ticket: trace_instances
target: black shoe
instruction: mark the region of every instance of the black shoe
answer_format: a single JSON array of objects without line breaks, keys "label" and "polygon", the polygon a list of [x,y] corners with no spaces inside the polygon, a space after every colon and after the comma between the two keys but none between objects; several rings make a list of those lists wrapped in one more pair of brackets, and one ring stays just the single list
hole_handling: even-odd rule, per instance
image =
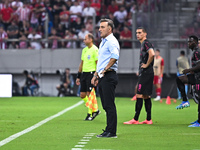
[{"label": "black shoe", "polygon": [[115,134],[113,134],[109,132],[107,132],[103,130],[104,132],[102,134],[95,136],[98,138],[117,138],[117,135]]},{"label": "black shoe", "polygon": [[92,121],[94,119],[90,116],[92,115],[88,113],[85,119],[85,120],[90,121]]},{"label": "black shoe", "polygon": [[92,120],[96,118],[95,117],[101,113],[102,112],[98,110],[97,112],[93,112],[92,116]]}]

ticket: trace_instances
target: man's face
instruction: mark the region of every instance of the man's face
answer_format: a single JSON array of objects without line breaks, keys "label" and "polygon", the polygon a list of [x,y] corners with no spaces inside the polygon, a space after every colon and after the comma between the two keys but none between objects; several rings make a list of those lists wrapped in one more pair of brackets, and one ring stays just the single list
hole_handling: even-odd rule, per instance
[{"label": "man's face", "polygon": [[198,40],[198,48],[200,48],[200,40]]},{"label": "man's face", "polygon": [[160,52],[159,51],[155,51],[155,55],[157,58],[160,54]]},{"label": "man's face", "polygon": [[139,41],[143,39],[145,37],[146,37],[147,34],[142,31],[144,30],[140,29],[137,29],[136,32],[136,36]]},{"label": "man's face", "polygon": [[91,43],[91,40],[88,36],[87,34],[84,39],[84,40],[85,45],[89,45],[87,44]]},{"label": "man's face", "polygon": [[111,30],[112,30],[110,26],[108,26],[108,22],[101,22],[100,25],[99,30],[101,38],[104,38],[109,35],[110,32],[111,34]]},{"label": "man's face", "polygon": [[193,50],[197,45],[196,44],[194,39],[193,38],[189,38],[188,41],[188,47]]}]

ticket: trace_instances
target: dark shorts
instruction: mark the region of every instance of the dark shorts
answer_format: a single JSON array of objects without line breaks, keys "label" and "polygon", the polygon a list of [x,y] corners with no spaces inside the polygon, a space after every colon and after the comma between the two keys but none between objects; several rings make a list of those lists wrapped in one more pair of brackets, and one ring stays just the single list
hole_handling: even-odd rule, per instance
[{"label": "dark shorts", "polygon": [[93,86],[91,83],[91,80],[93,77],[94,72],[83,72],[81,76],[81,90],[79,91],[84,92],[90,92],[92,90]]},{"label": "dark shorts", "polygon": [[137,94],[148,95],[149,97],[152,93],[153,87],[154,73],[147,73],[149,74],[145,73],[142,73],[140,77],[139,78],[137,86]]}]

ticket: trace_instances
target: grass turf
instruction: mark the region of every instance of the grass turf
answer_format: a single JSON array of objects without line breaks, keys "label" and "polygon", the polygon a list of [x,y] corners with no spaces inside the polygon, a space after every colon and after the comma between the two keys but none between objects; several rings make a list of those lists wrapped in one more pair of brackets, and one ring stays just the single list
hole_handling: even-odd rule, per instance
[{"label": "grass turf", "polygon": [[[189,123],[197,119],[197,105],[190,99],[191,104],[190,108],[185,108],[182,110],[176,110],[175,107],[181,102],[173,103],[167,106],[163,100],[163,103],[153,101],[152,113],[153,125],[124,125],[123,122],[132,119],[135,108],[135,101],[130,101],[130,98],[116,98],[116,103],[118,115],[118,129],[117,133],[118,137],[117,139],[99,139],[95,137],[98,134],[105,128],[106,122],[105,112],[103,110],[99,99],[98,97],[99,107],[102,113],[93,121],[83,121],[86,116],[87,110],[83,104],[50,121],[36,129],[6,144],[0,148],[2,150],[69,150],[75,147],[87,133],[96,133],[85,146],[83,149],[95,149],[130,150],[135,149],[146,150],[151,149],[155,150],[160,149],[164,150],[173,149],[189,150],[199,149],[200,128],[188,128]],[[61,111],[66,108],[71,106],[80,101],[80,98],[76,97],[65,97],[61,98],[53,97],[15,97],[11,98],[0,98],[0,141],[33,125]],[[143,106],[139,120],[141,121],[145,120],[146,116],[145,110]]]}]

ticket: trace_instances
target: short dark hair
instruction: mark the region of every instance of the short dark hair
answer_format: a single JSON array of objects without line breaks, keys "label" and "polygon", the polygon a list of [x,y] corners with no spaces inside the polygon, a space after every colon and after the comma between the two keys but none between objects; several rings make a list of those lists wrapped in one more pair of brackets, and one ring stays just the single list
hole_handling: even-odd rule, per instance
[{"label": "short dark hair", "polygon": [[91,41],[94,42],[94,38],[93,34],[89,33],[88,32],[88,37],[93,40]]},{"label": "short dark hair", "polygon": [[181,56],[182,55],[185,55],[185,51],[181,50],[183,51],[180,51]]},{"label": "short dark hair", "polygon": [[70,68],[65,68],[65,70],[69,70],[70,72]]},{"label": "short dark hair", "polygon": [[146,29],[143,27],[139,27],[136,29],[143,29],[141,30],[145,33],[147,33]]},{"label": "short dark hair", "polygon": [[29,74],[27,70],[25,70],[22,72],[26,75],[28,75]]},{"label": "short dark hair", "polygon": [[106,19],[102,19],[101,18],[100,23],[103,22],[108,22],[108,27],[109,25],[112,29],[112,32],[114,28],[114,24],[112,20],[105,18]]},{"label": "short dark hair", "polygon": [[193,38],[196,43],[198,43],[198,39],[197,36],[193,35],[192,35],[188,37],[190,38],[189,39]]},{"label": "short dark hair", "polygon": [[160,52],[159,48],[158,50],[157,48],[156,51]]}]

